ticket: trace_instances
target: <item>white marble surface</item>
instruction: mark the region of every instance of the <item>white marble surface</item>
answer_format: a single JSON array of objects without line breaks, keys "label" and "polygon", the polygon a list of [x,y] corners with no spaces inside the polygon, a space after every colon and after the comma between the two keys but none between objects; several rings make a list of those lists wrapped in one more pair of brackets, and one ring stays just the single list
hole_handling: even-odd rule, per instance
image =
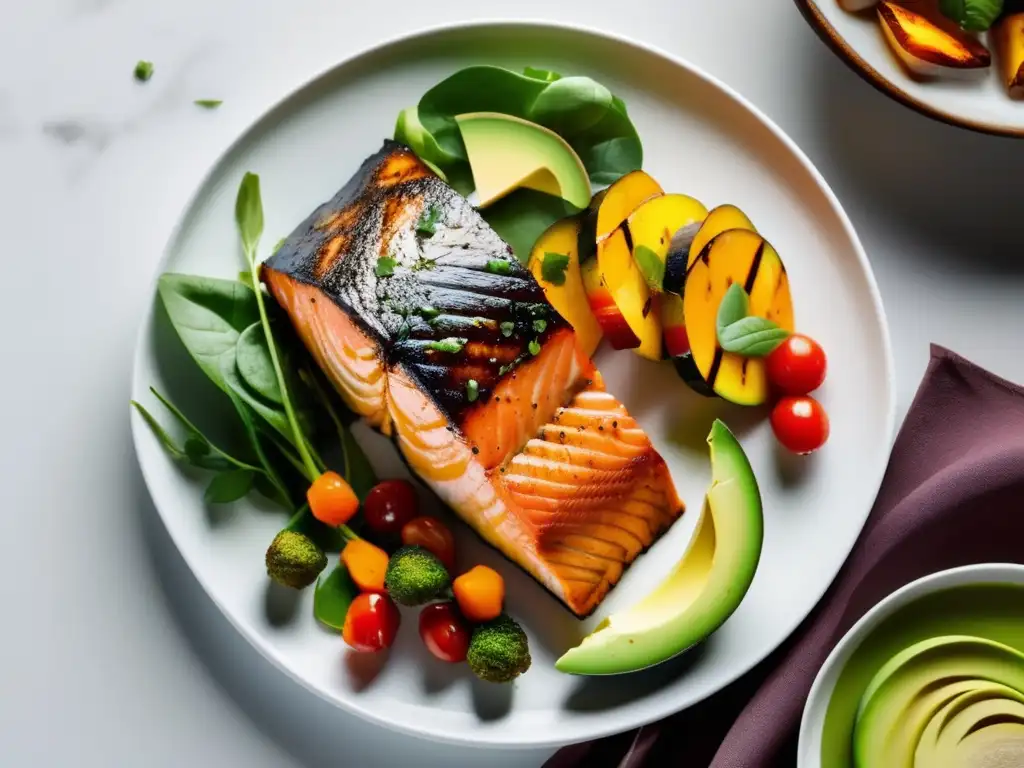
[{"label": "white marble surface", "polygon": [[[4,0],[0,33],[0,215],[3,275],[0,326],[7,331],[0,389],[7,437],[0,442],[0,535],[5,577],[0,583],[4,615],[0,628],[0,766],[353,766],[538,766],[545,753],[482,754],[431,745],[379,731],[312,699],[244,644],[200,591],[158,524],[136,468],[128,433],[128,376],[134,337],[165,237],[188,194],[219,150],[272,100],[359,47],[416,28],[470,18],[554,19],[607,29],[642,39],[692,60],[749,96],[797,140],[832,184],[858,229],[877,274],[893,332],[901,415],[912,397],[933,340],[950,346],[1002,374],[1023,382],[1024,257],[1024,143],[975,135],[930,122],[884,99],[843,67],[810,32],[789,0],[651,0],[630,4],[600,0],[517,0],[362,3],[340,0],[184,0],[156,3],[139,0]],[[131,69],[139,57],[154,60],[157,74],[143,87],[131,80]],[[195,98],[223,98],[223,108],[208,112],[191,104]]]}]

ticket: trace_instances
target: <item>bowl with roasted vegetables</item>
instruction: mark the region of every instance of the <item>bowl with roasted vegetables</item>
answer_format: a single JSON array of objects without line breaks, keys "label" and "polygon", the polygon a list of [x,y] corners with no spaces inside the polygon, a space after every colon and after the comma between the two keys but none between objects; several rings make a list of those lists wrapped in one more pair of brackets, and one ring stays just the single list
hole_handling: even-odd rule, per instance
[{"label": "bowl with roasted vegetables", "polygon": [[887,95],[925,115],[953,125],[987,133],[1024,138],[1024,2],[1020,0],[794,0],[806,19],[825,43],[859,75]]}]

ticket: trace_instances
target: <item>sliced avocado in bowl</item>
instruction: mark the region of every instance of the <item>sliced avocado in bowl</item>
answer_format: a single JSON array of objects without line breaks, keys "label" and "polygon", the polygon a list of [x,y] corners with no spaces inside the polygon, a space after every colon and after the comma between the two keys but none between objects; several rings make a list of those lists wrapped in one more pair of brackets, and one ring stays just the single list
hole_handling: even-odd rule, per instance
[{"label": "sliced avocado in bowl", "polygon": [[556,668],[563,672],[582,675],[605,675],[632,672],[659,664],[691,648],[720,627],[739,606],[751,584],[759,562],[763,540],[763,516],[761,495],[753,472],[740,443],[722,421],[715,420],[708,438],[712,467],[712,479],[691,544],[671,573],[648,595],[627,610],[608,616],[588,637],[557,660]]}]

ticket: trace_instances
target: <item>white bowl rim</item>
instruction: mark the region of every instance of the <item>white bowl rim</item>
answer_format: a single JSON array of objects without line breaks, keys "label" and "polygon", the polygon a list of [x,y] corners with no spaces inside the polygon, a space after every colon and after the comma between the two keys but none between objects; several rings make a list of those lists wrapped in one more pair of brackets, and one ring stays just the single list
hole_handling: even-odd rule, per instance
[{"label": "white bowl rim", "polygon": [[878,602],[857,621],[835,646],[819,670],[807,697],[801,720],[798,741],[798,768],[820,768],[820,755],[805,755],[806,745],[812,734],[811,714],[817,702],[824,694],[832,674],[842,668],[859,645],[882,620],[926,595],[950,588],[975,584],[1009,583],[1024,584],[1024,564],[1008,563],[978,563],[951,568],[926,575],[901,587]]}]

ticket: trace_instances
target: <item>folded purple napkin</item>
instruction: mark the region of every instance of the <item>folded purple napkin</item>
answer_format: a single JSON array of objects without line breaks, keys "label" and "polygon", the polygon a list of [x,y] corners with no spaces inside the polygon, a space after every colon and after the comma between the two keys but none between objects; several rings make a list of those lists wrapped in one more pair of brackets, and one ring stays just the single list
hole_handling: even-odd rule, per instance
[{"label": "folded purple napkin", "polygon": [[883,483],[863,533],[835,582],[810,617],[777,652],[741,680],[700,705],[634,732],[568,747],[555,754],[543,768],[635,768],[668,765],[719,768],[764,768],[795,765],[796,736],[804,704],[817,671],[845,632],[875,603],[902,586],[931,572],[978,562],[1024,562],[1024,390],[984,370],[944,348],[932,346],[930,365],[895,443]]}]

